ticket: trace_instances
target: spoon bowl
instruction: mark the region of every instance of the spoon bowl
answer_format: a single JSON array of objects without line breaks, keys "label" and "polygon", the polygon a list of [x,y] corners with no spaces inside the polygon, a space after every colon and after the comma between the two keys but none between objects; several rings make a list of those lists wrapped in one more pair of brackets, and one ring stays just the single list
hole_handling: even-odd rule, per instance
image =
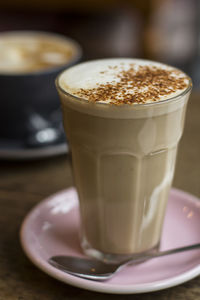
[{"label": "spoon bowl", "polygon": [[107,280],[114,276],[115,273],[121,270],[126,266],[130,264],[136,264],[144,262],[146,260],[154,258],[192,250],[200,248],[200,243],[195,244],[179,248],[172,249],[164,251],[159,251],[150,253],[143,255],[135,255],[127,260],[120,263],[109,263],[109,262],[92,259],[78,257],[72,256],[62,256],[60,255],[49,258],[48,262],[53,266],[63,271],[72,275],[80,277],[86,279],[101,281]]}]

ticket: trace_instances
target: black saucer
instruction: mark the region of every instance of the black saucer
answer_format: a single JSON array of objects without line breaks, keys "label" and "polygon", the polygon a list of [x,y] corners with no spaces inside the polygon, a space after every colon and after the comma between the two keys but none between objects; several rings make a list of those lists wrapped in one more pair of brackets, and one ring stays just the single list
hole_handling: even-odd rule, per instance
[{"label": "black saucer", "polygon": [[18,159],[22,160],[27,159],[34,159],[58,155],[68,152],[68,145],[66,139],[65,133],[62,124],[62,120],[61,113],[60,109],[56,109],[52,114],[47,117],[35,112],[31,112],[26,122],[22,123],[21,130],[19,130],[19,122],[15,125],[16,133],[11,125],[11,127],[5,127],[5,131],[4,135],[0,135],[0,158],[7,159]]},{"label": "black saucer", "polygon": [[68,152],[68,145],[65,139],[61,140],[63,141],[60,140],[52,144],[48,144],[44,146],[38,147],[32,147],[25,145],[23,141],[18,141],[0,140],[0,159],[18,160],[35,159],[43,158],[47,157],[60,155]]}]

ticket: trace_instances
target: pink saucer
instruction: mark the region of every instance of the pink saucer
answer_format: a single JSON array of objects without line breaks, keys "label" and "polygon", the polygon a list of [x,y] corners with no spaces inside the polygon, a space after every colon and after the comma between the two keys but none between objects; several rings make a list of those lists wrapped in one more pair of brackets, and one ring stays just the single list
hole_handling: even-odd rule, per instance
[{"label": "pink saucer", "polygon": [[[111,279],[105,282],[92,281],[76,277],[63,272],[50,265],[47,261],[50,256],[61,254],[79,256],[83,256],[79,243],[79,238],[78,234],[79,228],[78,197],[75,188],[70,188],[50,197],[39,204],[30,212],[24,221],[21,230],[21,243],[26,254],[33,263],[39,268],[51,276],[66,283],[82,288],[95,291],[119,294],[144,293],[163,289],[178,285],[195,277],[200,274],[200,250],[195,250],[154,259],[136,266],[128,266]],[[200,242],[200,200],[197,198],[180,190],[172,189],[170,195],[164,227],[163,235],[161,245],[161,250],[178,247]]]}]

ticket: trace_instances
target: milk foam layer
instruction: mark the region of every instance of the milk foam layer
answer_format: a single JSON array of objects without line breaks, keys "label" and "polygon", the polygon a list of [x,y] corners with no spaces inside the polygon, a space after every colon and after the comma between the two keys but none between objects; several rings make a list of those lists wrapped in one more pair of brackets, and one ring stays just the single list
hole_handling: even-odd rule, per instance
[{"label": "milk foam layer", "polygon": [[[62,89],[67,92],[73,95],[78,96],[87,100],[88,99],[87,95],[82,96],[80,92],[81,89],[88,90],[96,89],[100,86],[109,84],[110,85],[114,85],[120,82],[120,78],[119,76],[122,72],[127,71],[131,68],[137,72],[141,66],[146,66],[151,68],[155,67],[162,70],[172,71],[172,78],[176,81],[177,79],[184,78],[185,87],[181,89],[176,89],[171,92],[167,94],[160,94],[158,101],[161,101],[177,96],[187,89],[190,81],[186,74],[174,68],[167,65],[151,61],[146,60],[134,59],[125,59],[107,59],[92,61],[80,64],[69,69],[62,73],[59,79],[59,84]],[[127,86],[119,88],[117,96],[119,99],[126,90],[134,95],[135,92],[135,88],[131,89],[127,89]],[[109,103],[112,101],[109,99],[105,99],[103,100],[99,99],[98,102],[103,103]],[[146,102],[148,103],[155,102],[155,99],[148,99]],[[138,92],[146,92],[147,88],[142,87],[142,89]]]},{"label": "milk foam layer", "polygon": [[4,33],[0,35],[0,73],[18,73],[24,72],[35,71],[57,66],[65,64],[75,56],[77,55],[77,49],[75,44],[70,40],[52,34],[37,32],[23,32],[12,32]]}]

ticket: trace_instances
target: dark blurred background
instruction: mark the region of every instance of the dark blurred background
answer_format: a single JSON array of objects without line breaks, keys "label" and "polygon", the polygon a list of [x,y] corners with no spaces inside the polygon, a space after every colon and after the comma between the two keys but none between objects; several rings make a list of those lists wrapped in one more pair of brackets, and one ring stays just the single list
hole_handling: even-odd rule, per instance
[{"label": "dark blurred background", "polygon": [[157,60],[168,63],[181,68],[191,76],[194,82],[195,88],[199,89],[200,74],[200,1],[196,0],[126,0],[122,1],[112,0],[9,0],[1,0],[0,5],[0,31],[15,30],[39,30],[50,31],[64,34],[75,39],[82,45],[84,52],[84,60],[97,58],[110,57],[139,57]]}]

